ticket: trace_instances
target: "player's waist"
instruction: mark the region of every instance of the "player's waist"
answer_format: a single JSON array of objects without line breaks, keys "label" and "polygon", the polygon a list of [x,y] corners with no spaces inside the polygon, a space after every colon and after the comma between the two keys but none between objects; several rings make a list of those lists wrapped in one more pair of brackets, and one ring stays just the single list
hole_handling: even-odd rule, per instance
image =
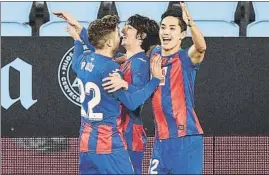
[{"label": "player's waist", "polygon": [[185,137],[188,136],[192,136],[203,135],[203,132],[201,133],[197,131],[197,132],[188,133],[180,135],[179,134],[175,134],[167,136],[163,136],[159,134],[155,134],[155,139],[162,140],[172,139]]},{"label": "player's waist", "polygon": [[108,154],[115,150],[123,148],[124,149],[127,147],[124,145],[124,141],[122,133],[116,128],[112,128],[112,127],[108,125],[104,125],[92,126],[88,123],[84,123],[81,127],[80,132],[80,151],[83,152],[95,152],[98,154]]},{"label": "player's waist", "polygon": [[90,133],[95,135],[99,134],[106,135],[112,135],[116,133],[118,133],[122,130],[119,130],[119,126],[118,126],[115,124],[94,124],[86,122],[83,122],[81,123],[80,132],[90,132]]}]

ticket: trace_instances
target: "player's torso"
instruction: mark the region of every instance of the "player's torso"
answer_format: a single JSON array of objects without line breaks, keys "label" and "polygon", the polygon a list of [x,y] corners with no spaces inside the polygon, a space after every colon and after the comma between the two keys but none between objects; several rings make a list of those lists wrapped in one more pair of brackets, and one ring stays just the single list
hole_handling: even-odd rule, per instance
[{"label": "player's torso", "polygon": [[94,53],[90,53],[92,54],[87,55],[81,63],[80,69],[77,73],[79,83],[79,87],[81,96],[81,122],[80,137],[81,143],[85,143],[80,145],[81,151],[92,151],[98,153],[106,153],[118,148],[123,148],[122,139],[118,127],[120,123],[120,102],[116,100],[113,96],[107,93],[102,87],[102,78],[103,80],[102,73],[107,69],[106,66],[113,61],[107,58],[102,57]]},{"label": "player's torso", "polygon": [[186,55],[184,50],[179,51],[179,52],[168,57],[162,57],[163,72],[164,78],[155,92],[152,99],[153,112],[155,119],[155,130],[157,138],[164,139],[183,136],[188,135],[199,134],[202,132],[197,127],[197,123],[200,124],[194,111],[193,99],[195,72],[187,68],[183,63]]},{"label": "player's torso", "polygon": [[94,124],[100,122],[106,124],[115,125],[115,119],[119,114],[120,110],[119,106],[120,102],[116,100],[113,96],[105,91],[102,86],[102,79],[105,77],[102,77],[102,72],[106,69],[106,65],[113,61],[93,53],[85,57],[85,58],[81,63],[81,68],[79,71],[77,76],[79,80],[79,88],[80,90],[82,107],[81,116],[86,119],[90,123]]},{"label": "player's torso", "polygon": [[[125,138],[127,142],[128,149],[134,151],[143,151],[145,147],[146,139],[146,137],[141,117],[141,112],[142,106],[138,107],[136,110],[132,111],[128,110],[127,108],[123,106],[121,113],[122,123]],[[134,59],[142,59],[146,61],[148,61],[148,59],[145,54],[146,53],[139,53],[127,60],[120,66],[120,70],[123,72],[123,76],[124,80],[130,84],[134,84],[133,77],[134,61],[138,61]],[[144,80],[144,84],[146,84],[148,80]],[[148,71],[146,70],[140,70],[143,71]]]},{"label": "player's torso", "polygon": [[[141,59],[138,61],[142,61],[140,60],[147,62],[148,68],[149,69],[149,60],[145,53],[143,52],[142,52],[135,54],[135,55],[128,59],[122,64],[121,63],[120,70],[122,71],[123,75],[123,79],[130,84],[131,84],[138,87],[140,89],[142,89],[149,80],[149,76],[143,77],[142,78],[143,74],[139,77],[140,81],[138,86],[137,83],[136,81],[135,83],[134,76],[134,69],[139,69],[139,71],[144,71],[149,72],[149,70],[144,70],[141,68],[134,67],[135,62],[139,60],[137,59]],[[141,107],[137,108],[135,111],[131,111],[127,109],[124,107],[126,110],[127,111],[132,114],[134,120],[140,118]],[[133,122],[137,124],[142,124],[141,120],[137,120]]]}]

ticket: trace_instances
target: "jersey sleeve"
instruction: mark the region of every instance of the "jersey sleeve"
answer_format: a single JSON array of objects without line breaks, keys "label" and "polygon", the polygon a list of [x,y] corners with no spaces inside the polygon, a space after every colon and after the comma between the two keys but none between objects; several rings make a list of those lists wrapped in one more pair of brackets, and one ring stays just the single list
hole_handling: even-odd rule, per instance
[{"label": "jersey sleeve", "polygon": [[90,51],[95,52],[95,47],[90,43],[88,39],[86,27],[85,29],[84,26],[80,34],[80,37],[84,43],[88,48]]},{"label": "jersey sleeve", "polygon": [[137,58],[133,60],[132,61],[131,67],[132,79],[132,83],[128,85],[128,90],[129,92],[133,92],[135,91],[143,88],[149,80],[149,61],[144,59],[145,58]]},{"label": "jersey sleeve", "polygon": [[82,41],[76,40],[74,42],[74,52],[72,60],[72,68],[75,73],[77,73],[77,71],[80,67],[80,64],[83,58],[83,50],[84,52],[83,46],[81,42]]},{"label": "jersey sleeve", "polygon": [[[143,89],[137,90],[134,92],[124,91],[126,90],[121,89],[111,94],[113,95],[113,96],[123,103],[124,106],[133,111],[134,110],[145,102],[151,95],[155,90],[158,85],[159,85],[160,81],[160,80],[156,78],[152,78],[150,82],[147,83]],[[109,73],[117,73],[121,74],[119,68],[120,67],[115,64],[117,63],[111,63],[107,65],[106,65],[102,75],[103,78],[109,76]]]},{"label": "jersey sleeve", "polygon": [[141,89],[134,92],[132,92],[126,91],[121,89],[115,92],[113,95],[121,101],[124,105],[126,107],[130,110],[132,111],[134,110],[145,102],[151,95],[155,90],[159,84],[160,82],[160,80],[154,77],[145,85],[145,87]]},{"label": "jersey sleeve", "polygon": [[191,59],[188,54],[189,48],[182,50],[179,51],[180,58],[184,67],[190,71],[199,69],[200,65],[200,63],[198,64],[193,64],[191,60]]}]

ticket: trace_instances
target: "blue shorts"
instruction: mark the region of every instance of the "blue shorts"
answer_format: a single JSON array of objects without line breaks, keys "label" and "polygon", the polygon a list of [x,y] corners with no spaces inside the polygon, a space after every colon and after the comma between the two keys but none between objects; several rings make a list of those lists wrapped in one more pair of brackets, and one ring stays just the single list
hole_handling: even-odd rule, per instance
[{"label": "blue shorts", "polygon": [[142,174],[142,167],[144,152],[137,152],[133,151],[129,151],[128,150],[129,154],[134,170],[135,174]]},{"label": "blue shorts", "polygon": [[109,154],[98,154],[87,152],[80,152],[79,155],[79,168],[80,174],[134,174],[133,166],[132,166],[130,158],[128,153],[127,150],[121,150],[119,151],[115,151]]},{"label": "blue shorts", "polygon": [[202,174],[203,166],[203,137],[200,135],[193,136],[188,136],[176,138],[167,139],[163,140],[155,139],[151,162],[150,160],[149,174],[169,174],[167,173],[176,174]]}]

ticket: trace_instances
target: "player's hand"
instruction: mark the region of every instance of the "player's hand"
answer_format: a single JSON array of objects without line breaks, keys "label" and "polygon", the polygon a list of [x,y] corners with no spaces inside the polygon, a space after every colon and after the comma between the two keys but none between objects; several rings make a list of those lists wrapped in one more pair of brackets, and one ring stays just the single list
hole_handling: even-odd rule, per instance
[{"label": "player's hand", "polygon": [[105,78],[101,81],[106,82],[102,84],[103,88],[109,92],[107,93],[111,93],[116,91],[122,88],[124,88],[126,91],[128,88],[128,83],[123,80],[118,74],[110,74],[108,75],[110,76]]},{"label": "player's hand", "polygon": [[162,72],[161,64],[162,62],[161,56],[158,54],[156,55],[155,55],[151,58],[150,63],[150,68],[152,76],[161,80],[164,78]]},{"label": "player's hand", "polygon": [[81,41],[79,34],[77,33],[75,28],[72,26],[68,25],[66,28],[66,30],[74,40],[80,40]]},{"label": "player's hand", "polygon": [[184,2],[180,2],[180,6],[182,10],[183,19],[188,26],[193,26],[194,24],[194,22],[189,12],[185,3]]},{"label": "player's hand", "polygon": [[62,19],[68,22],[69,25],[73,26],[76,30],[77,33],[80,34],[82,30],[83,26],[74,18],[69,14],[66,12],[59,11],[55,11],[54,13],[53,11],[53,14]]}]

